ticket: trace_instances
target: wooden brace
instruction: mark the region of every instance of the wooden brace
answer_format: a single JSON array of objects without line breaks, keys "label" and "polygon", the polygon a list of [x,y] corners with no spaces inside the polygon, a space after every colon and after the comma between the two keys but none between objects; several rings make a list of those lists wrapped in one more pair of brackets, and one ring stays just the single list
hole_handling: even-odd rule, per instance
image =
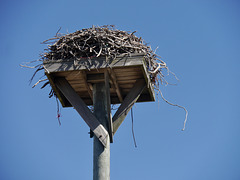
[{"label": "wooden brace", "polygon": [[144,79],[140,79],[138,80],[137,80],[133,87],[127,95],[120,106],[115,114],[114,113],[113,120],[113,133],[114,135],[121,124],[124,120],[128,113],[131,109],[134,104],[138,99],[142,92],[146,86],[145,80]]},{"label": "wooden brace", "polygon": [[102,144],[106,147],[106,145],[107,141],[106,141],[108,134],[107,130],[102,126],[96,118],[83,101],[80,97],[74,90],[65,78],[57,78],[56,77],[55,82],[56,85],[67,99],[80,115],[90,128],[98,139],[99,139]]}]

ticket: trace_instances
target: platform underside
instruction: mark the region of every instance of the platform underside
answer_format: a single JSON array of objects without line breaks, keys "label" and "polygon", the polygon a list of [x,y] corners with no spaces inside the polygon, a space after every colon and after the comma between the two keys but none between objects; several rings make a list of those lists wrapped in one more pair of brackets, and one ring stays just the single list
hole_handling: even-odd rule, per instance
[{"label": "platform underside", "polygon": [[71,107],[71,105],[68,101],[58,89],[55,85],[54,81],[56,78],[60,78],[64,77],[72,87],[87,105],[93,105],[92,96],[92,85],[95,83],[105,82],[104,73],[108,73],[110,81],[110,90],[111,104],[118,104],[122,102],[129,92],[133,87],[136,81],[140,79],[144,79],[147,85],[140,96],[137,102],[155,101],[155,97],[153,87],[148,74],[145,64],[143,60],[143,56],[139,56],[123,57],[119,57],[112,60],[107,59],[102,57],[100,58],[86,59],[82,61],[77,61],[72,60],[64,61],[59,60],[56,62],[49,61],[45,61],[44,64],[45,72],[49,80],[52,87],[56,93],[64,108],[65,107]]}]

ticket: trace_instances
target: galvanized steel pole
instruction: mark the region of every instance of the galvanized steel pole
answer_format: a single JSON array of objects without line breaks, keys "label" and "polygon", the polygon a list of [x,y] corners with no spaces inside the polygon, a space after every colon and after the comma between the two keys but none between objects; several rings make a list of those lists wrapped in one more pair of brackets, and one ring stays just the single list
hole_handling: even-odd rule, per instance
[{"label": "galvanized steel pole", "polygon": [[[110,180],[110,140],[109,136],[107,136],[107,140],[106,147],[104,147],[102,143],[94,136],[93,141],[93,180]],[[105,128],[108,132],[108,126],[109,128],[108,121],[108,107],[107,102],[108,104],[105,83],[97,83],[93,85],[93,97],[94,115]]]}]

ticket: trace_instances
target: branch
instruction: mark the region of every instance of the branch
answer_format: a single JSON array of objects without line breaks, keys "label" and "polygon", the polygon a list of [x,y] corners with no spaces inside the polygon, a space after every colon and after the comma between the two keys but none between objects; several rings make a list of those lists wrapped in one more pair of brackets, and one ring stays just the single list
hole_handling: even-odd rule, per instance
[{"label": "branch", "polygon": [[170,105],[179,107],[180,108],[184,109],[185,113],[185,117],[184,124],[182,130],[183,132],[185,130],[186,122],[187,122],[188,112],[186,108],[177,104],[174,104],[166,100],[163,95],[160,89],[156,89],[160,94],[163,100]]},{"label": "branch", "polygon": [[47,77],[46,79],[40,80],[31,87],[33,88],[41,82],[48,80]]}]

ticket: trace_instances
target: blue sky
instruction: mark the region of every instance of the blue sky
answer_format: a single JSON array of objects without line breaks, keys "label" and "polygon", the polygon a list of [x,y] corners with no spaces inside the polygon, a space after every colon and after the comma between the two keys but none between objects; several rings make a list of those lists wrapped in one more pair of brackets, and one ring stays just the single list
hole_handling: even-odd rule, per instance
[{"label": "blue sky", "polygon": [[[1,1],[0,12],[1,27],[0,32],[1,76],[0,97],[2,105],[0,123],[0,179],[7,180],[41,180],[92,179],[92,141],[88,134],[89,128],[73,108],[62,108],[62,126],[59,126],[56,117],[56,103],[54,99],[48,99],[48,88],[42,90],[38,87],[32,89],[29,83],[33,70],[20,68],[18,64],[37,59],[46,46],[39,43],[54,36],[60,26],[62,33],[71,32],[94,25],[114,24],[118,29],[130,31],[137,30],[136,36],[141,36],[154,48],[159,47],[157,52],[163,59],[180,80],[177,86],[160,87],[165,97],[170,101],[185,106],[189,112],[189,117],[185,131],[181,131],[185,115],[182,109],[170,106],[159,98],[159,102],[145,103],[138,103],[134,108],[134,127],[138,148],[134,147],[131,131],[131,118],[128,116],[114,137],[114,142],[111,146],[111,179],[117,180],[124,179],[136,179],[140,180],[153,179],[176,180],[240,180],[240,128],[239,97],[240,87],[239,81],[240,75],[239,67],[240,51],[240,3],[236,0],[173,0],[165,1],[161,0],[137,1],[101,1],[47,0],[35,1],[24,0],[20,1]],[[169,77],[169,82],[175,82],[173,78]]]}]

